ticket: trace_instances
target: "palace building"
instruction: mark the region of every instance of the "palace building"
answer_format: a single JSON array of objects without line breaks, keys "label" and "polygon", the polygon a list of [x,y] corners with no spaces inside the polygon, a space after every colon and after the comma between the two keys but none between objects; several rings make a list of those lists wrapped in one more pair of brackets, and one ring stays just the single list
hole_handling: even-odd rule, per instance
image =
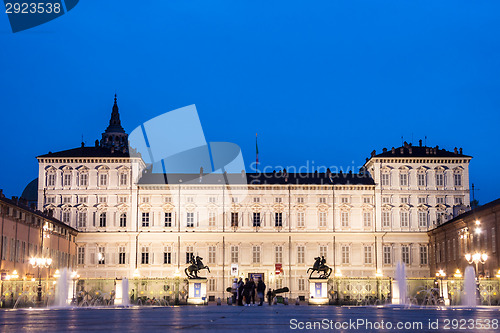
[{"label": "palace building", "polygon": [[38,156],[38,209],[51,210],[54,217],[78,230],[76,267],[82,278],[114,278],[139,276],[152,278],[171,277],[183,271],[191,256],[201,256],[205,265],[209,266],[208,295],[222,296],[235,275],[261,274],[269,288],[290,287],[292,297],[309,294],[307,269],[312,266],[315,257],[323,256],[336,274],[352,277],[371,277],[377,273],[392,277],[397,263],[403,261],[409,277],[430,277],[428,230],[467,210],[469,205],[469,156],[463,154],[461,149],[448,150],[405,143],[402,147],[385,149],[379,154],[373,151],[360,172],[334,173],[327,169],[311,173],[290,173],[285,170],[269,173],[225,173],[173,174],[154,173],[139,155],[129,153],[127,135],[121,125],[116,96],[110,123],[95,146],[85,146]]}]

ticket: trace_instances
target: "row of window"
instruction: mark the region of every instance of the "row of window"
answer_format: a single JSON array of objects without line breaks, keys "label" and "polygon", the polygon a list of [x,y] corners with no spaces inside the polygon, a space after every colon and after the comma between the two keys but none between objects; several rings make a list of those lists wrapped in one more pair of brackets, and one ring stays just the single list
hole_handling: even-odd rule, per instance
[{"label": "row of window", "polygon": [[[89,186],[89,174],[86,172],[80,172],[77,177],[76,184],[83,187]],[[57,175],[55,171],[48,171],[46,178],[46,187],[56,187]],[[62,173],[61,184],[63,187],[67,187],[72,186],[72,182],[73,176],[70,171]],[[99,172],[97,176],[97,182],[98,186],[108,186],[108,172]],[[121,186],[127,186],[129,178],[129,172],[120,172],[118,178],[118,184]]]},{"label": "row of window", "polygon": [[[399,186],[410,186],[410,178],[408,173],[399,173]],[[444,173],[435,173],[435,185],[440,187],[445,186],[445,180],[446,178]],[[391,186],[391,174],[386,172],[381,174],[381,186]],[[417,186],[427,186],[427,175],[424,173],[417,173]],[[453,182],[454,186],[462,186],[462,174],[456,172],[453,176]]]},{"label": "row of window", "polygon": [[[418,211],[418,226],[421,228],[428,228],[429,215],[427,211]],[[77,228],[85,228],[87,225],[87,212],[82,210],[77,213]],[[392,227],[392,215],[391,211],[384,210],[382,213],[382,227]],[[400,227],[410,227],[410,211],[400,211]],[[231,227],[237,227],[242,224],[241,215],[237,212],[231,212],[230,219],[230,223]],[[350,227],[350,213],[347,211],[340,211],[340,217],[341,227]],[[151,216],[150,212],[141,212],[141,227],[151,227]],[[263,222],[260,212],[254,212],[251,219],[252,227],[261,227]],[[365,211],[363,214],[363,227],[372,227],[373,217],[372,212]],[[186,212],[186,227],[192,228],[195,227],[195,217],[194,212]],[[274,215],[274,227],[283,227],[283,213],[277,211]],[[173,219],[172,212],[164,212],[164,227],[173,227]],[[102,211],[99,215],[98,226],[102,228],[107,227],[107,213]],[[318,217],[319,223],[319,227],[327,227],[327,212],[320,212]],[[297,212],[297,227],[305,227],[305,212]],[[216,227],[216,212],[209,212],[208,217],[208,227]],[[127,213],[120,213],[119,218],[119,227],[127,227]],[[71,213],[70,211],[62,211],[62,222],[69,224]],[[438,212],[436,219],[440,220],[445,212]]]},{"label": "row of window", "polygon": [[[496,253],[497,249],[496,232],[496,228],[492,226],[491,232],[479,234],[479,235],[469,234],[470,244],[466,238],[457,238],[449,239],[445,242],[436,243],[435,248],[436,262],[440,263],[448,261],[455,261],[463,258],[464,254],[473,250],[474,249],[479,249],[491,253]],[[488,235],[491,235],[489,239]]]},{"label": "row of window", "polygon": [[[371,265],[375,263],[374,255],[375,255],[373,246],[367,245],[363,247],[363,263],[367,265]],[[393,264],[393,246],[383,246],[383,263],[388,266]],[[348,245],[341,245],[341,264],[351,264],[351,247]],[[410,245],[401,245],[401,261],[409,265],[413,263],[411,256]],[[149,246],[141,246],[140,263],[145,265],[152,264]],[[427,245],[419,245],[419,265],[428,265],[428,254]],[[261,245],[252,245],[252,264],[261,264]],[[274,246],[274,263],[279,264],[283,264],[283,246]],[[230,248],[230,263],[239,263],[239,246],[233,244]],[[305,246],[297,246],[296,250],[297,256],[296,264],[305,264]],[[207,264],[216,264],[216,246],[208,246],[208,253]],[[163,254],[163,264],[172,264],[172,247],[165,247]],[[98,247],[97,260],[97,264],[102,265],[106,264],[105,247]],[[126,250],[125,246],[120,246],[118,254],[118,264],[127,264]],[[195,256],[193,246],[187,246],[185,254],[185,263],[188,264]],[[79,266],[85,264],[85,247],[79,247],[77,258]],[[327,258],[327,246],[319,246],[319,256]]]}]

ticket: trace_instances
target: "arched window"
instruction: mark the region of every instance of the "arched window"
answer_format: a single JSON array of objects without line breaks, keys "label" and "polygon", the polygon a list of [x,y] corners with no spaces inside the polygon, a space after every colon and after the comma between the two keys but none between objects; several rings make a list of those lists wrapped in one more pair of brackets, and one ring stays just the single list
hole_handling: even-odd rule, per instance
[{"label": "arched window", "polygon": [[120,227],[126,227],[127,219],[127,215],[126,213],[122,213],[121,215],[120,213]]}]

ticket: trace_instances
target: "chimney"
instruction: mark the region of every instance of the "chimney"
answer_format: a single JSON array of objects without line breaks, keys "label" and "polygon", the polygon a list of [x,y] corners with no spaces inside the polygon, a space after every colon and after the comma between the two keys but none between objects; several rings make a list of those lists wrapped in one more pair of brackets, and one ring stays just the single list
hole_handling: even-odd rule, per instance
[{"label": "chimney", "polygon": [[456,146],[454,149],[454,154],[458,154],[458,150]]},{"label": "chimney", "polygon": [[3,189],[0,189],[0,198],[3,198],[4,197],[3,193]]},{"label": "chimney", "polygon": [[114,146],[111,146],[111,152],[113,155],[114,151]]},{"label": "chimney", "polygon": [[410,145],[409,149],[409,153],[411,156],[412,152],[412,148]]},{"label": "chimney", "polygon": [[463,152],[462,148],[459,148],[459,154],[463,155],[462,154],[462,150]]},{"label": "chimney", "polygon": [[395,147],[392,147],[391,151],[394,156],[395,153]]},{"label": "chimney", "polygon": [[420,138],[419,142],[419,146],[422,147],[422,141]]},{"label": "chimney", "polygon": [[81,145],[82,149],[85,145],[85,144],[82,140]]},{"label": "chimney", "polygon": [[366,162],[368,162],[369,158],[366,158]]},{"label": "chimney", "polygon": [[12,196],[12,199],[10,200],[14,201],[14,202],[17,206],[18,202],[18,197],[16,196]]},{"label": "chimney", "polygon": [[376,154],[376,150],[374,150],[371,152],[371,156],[374,157]]},{"label": "chimney", "polygon": [[99,140],[95,140],[95,147],[99,147]]},{"label": "chimney", "polygon": [[404,142],[404,147],[407,148],[408,146],[408,144],[405,140]]},{"label": "chimney", "polygon": [[383,153],[386,153],[387,152],[387,148],[383,148]]},{"label": "chimney", "polygon": [[404,154],[404,149],[402,146],[400,149],[400,153],[403,154]]},{"label": "chimney", "polygon": [[426,154],[428,155],[430,150],[427,146],[426,149]]}]

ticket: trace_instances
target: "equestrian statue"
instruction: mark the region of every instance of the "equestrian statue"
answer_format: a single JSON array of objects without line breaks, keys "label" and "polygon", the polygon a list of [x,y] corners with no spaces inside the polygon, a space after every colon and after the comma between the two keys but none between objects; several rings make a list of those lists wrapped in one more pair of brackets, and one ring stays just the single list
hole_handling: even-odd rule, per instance
[{"label": "equestrian statue", "polygon": [[210,274],[210,270],[209,267],[204,265],[202,261],[204,259],[199,256],[194,257],[196,258],[191,258],[189,262],[190,264],[185,270],[185,272],[186,276],[190,279],[201,279],[199,278],[205,279],[204,277],[200,277],[198,276],[198,272],[203,269],[207,269]]},{"label": "equestrian statue", "polygon": [[316,272],[320,274],[318,278],[323,279],[325,279],[329,277],[333,269],[326,265],[326,259],[322,255],[320,259],[320,257],[316,257],[315,260],[313,267],[308,269],[307,272],[308,274],[311,269],[311,272],[309,278],[311,278],[313,273]]}]

